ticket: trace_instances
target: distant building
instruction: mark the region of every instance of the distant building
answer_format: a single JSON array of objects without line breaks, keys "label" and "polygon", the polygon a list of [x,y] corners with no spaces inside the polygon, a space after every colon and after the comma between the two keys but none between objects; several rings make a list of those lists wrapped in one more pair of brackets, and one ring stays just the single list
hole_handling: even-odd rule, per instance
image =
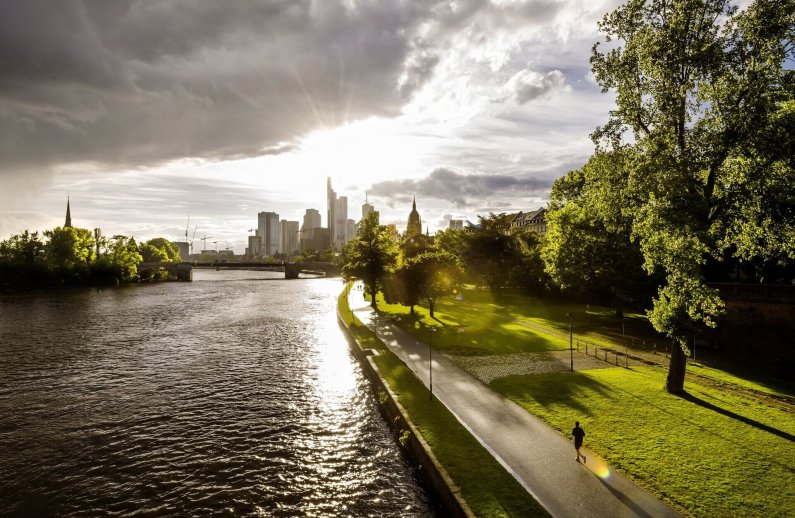
[{"label": "distant building", "polygon": [[67,198],[67,204],[64,228],[67,228],[72,227],[70,209],[70,201],[68,196]]},{"label": "distant building", "polygon": [[261,240],[258,233],[252,236],[248,236],[248,246],[245,254],[247,258],[252,259],[261,255]]},{"label": "distant building", "polygon": [[302,253],[319,251],[328,249],[330,247],[329,238],[329,232],[327,228],[314,228],[306,231],[302,232]]},{"label": "distant building", "polygon": [[540,208],[534,211],[524,212],[520,212],[513,217],[510,223],[511,229],[518,228],[531,230],[542,236],[546,234],[547,228],[545,217],[546,209]]},{"label": "distant building", "polygon": [[337,250],[341,250],[349,238],[347,225],[348,217],[347,197],[343,196],[336,199],[335,219],[336,218],[334,229],[335,233],[333,247]]},{"label": "distant building", "polygon": [[273,212],[260,212],[258,215],[258,234],[261,240],[261,255],[268,256],[272,256],[279,251],[280,238],[279,215]]},{"label": "distant building", "polygon": [[299,222],[283,220],[280,223],[281,234],[280,239],[279,252],[289,256],[298,255],[300,246],[299,241]]},{"label": "distant building", "polygon": [[367,194],[366,196],[366,200],[364,204],[362,204],[362,215],[361,219],[364,220],[367,216],[370,213],[375,211],[375,209],[373,205],[369,204],[368,200],[367,199]]},{"label": "distant building", "polygon": [[416,209],[416,196],[413,201],[412,210],[409,215],[409,217],[405,236],[407,239],[412,237],[418,235],[422,234],[421,221],[420,215]]},{"label": "distant building", "polygon": [[351,240],[355,236],[356,228],[356,224],[354,220],[353,219],[349,219],[347,220],[346,231],[346,242]]},{"label": "distant building", "polygon": [[321,228],[321,217],[319,212],[315,209],[307,209],[303,218],[303,222],[300,231],[300,248],[301,252],[317,250],[314,239],[315,239],[315,234],[314,229]]},{"label": "distant building", "polygon": [[182,261],[187,261],[190,255],[190,246],[188,242],[171,242],[178,248],[180,256]]},{"label": "distant building", "polygon": [[451,219],[449,222],[449,229],[463,229],[464,227],[464,220],[460,219]]},{"label": "distant building", "polygon": [[332,189],[330,176],[327,180],[327,196],[328,218],[328,224],[330,247],[339,251],[351,237],[348,233],[348,228],[347,224],[348,216],[348,200],[346,196],[337,197],[336,192]]}]

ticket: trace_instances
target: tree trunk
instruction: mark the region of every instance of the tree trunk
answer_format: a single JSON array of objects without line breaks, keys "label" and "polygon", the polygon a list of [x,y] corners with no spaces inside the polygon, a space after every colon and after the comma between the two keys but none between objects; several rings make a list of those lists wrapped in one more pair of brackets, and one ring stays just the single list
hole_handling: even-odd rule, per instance
[{"label": "tree trunk", "polygon": [[377,309],[376,294],[377,294],[376,287],[377,287],[375,283],[374,283],[370,285],[371,302],[371,306],[373,309]]},{"label": "tree trunk", "polygon": [[410,307],[410,316],[411,316],[413,320],[415,316],[414,304],[411,304]]},{"label": "tree trunk", "polygon": [[429,309],[430,317],[433,318],[434,318],[434,302],[429,300]]},{"label": "tree trunk", "polygon": [[666,381],[665,388],[669,393],[678,394],[684,393],[684,383],[686,367],[686,362],[687,358],[680,342],[678,340],[673,343],[670,361],[669,369]]}]

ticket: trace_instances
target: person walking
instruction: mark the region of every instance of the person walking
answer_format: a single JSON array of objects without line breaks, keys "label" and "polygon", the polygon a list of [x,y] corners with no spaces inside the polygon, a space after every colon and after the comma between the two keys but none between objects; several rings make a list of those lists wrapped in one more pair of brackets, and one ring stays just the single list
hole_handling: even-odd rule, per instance
[{"label": "person walking", "polygon": [[586,461],[586,456],[579,451],[582,445],[585,434],[584,430],[580,426],[579,421],[575,421],[575,427],[572,431],[572,435],[574,436],[574,444],[576,451],[577,455],[576,460],[579,462],[581,456],[584,464]]}]

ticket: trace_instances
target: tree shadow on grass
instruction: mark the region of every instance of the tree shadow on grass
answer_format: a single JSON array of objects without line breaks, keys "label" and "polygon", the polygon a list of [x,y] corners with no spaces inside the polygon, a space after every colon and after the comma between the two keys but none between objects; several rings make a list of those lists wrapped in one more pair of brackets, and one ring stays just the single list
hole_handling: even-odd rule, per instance
[{"label": "tree shadow on grass", "polygon": [[509,376],[495,380],[489,385],[510,399],[519,402],[533,400],[541,406],[546,407],[555,404],[561,404],[578,411],[588,416],[593,415],[588,405],[581,402],[589,397],[589,393],[596,393],[606,398],[611,398],[611,391],[609,386],[588,376],[576,373],[558,373],[549,375],[543,374],[535,375],[530,378],[526,376]]},{"label": "tree shadow on grass", "polygon": [[748,425],[775,435],[779,437],[795,443],[795,436],[786,432],[760,422],[755,420],[720,407],[686,392],[679,395],[682,399],[707,409],[712,410],[730,418],[737,420]]}]

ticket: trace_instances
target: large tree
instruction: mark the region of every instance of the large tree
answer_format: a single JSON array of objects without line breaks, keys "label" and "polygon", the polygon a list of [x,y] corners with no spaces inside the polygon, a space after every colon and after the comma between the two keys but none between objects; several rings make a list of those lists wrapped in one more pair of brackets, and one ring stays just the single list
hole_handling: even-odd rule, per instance
[{"label": "large tree", "polygon": [[644,260],[638,242],[631,242],[631,220],[623,215],[621,193],[627,188],[621,152],[603,152],[595,154],[581,169],[572,171],[554,182],[549,209],[546,214],[548,229],[542,253],[547,271],[555,283],[562,288],[614,306],[618,317],[623,316],[623,308],[627,303],[644,304],[651,300],[649,277],[643,269]]},{"label": "large tree", "polygon": [[677,341],[665,386],[669,392],[683,392],[686,361],[686,336],[701,325],[713,326],[724,305],[717,292],[706,285],[701,269],[708,257],[731,255],[742,259],[761,258],[789,261],[795,254],[795,179],[792,150],[795,146],[795,82],[792,71],[795,0],[757,0],[741,13],[726,0],[632,0],[604,17],[599,28],[607,35],[608,51],[595,44],[591,60],[595,76],[603,91],[614,90],[617,103],[607,123],[592,134],[598,147],[621,150],[625,157],[626,191],[622,193],[623,213],[630,219],[632,238],[638,241],[647,271],[661,270],[665,277],[649,314],[653,326]]},{"label": "large tree", "polygon": [[361,280],[365,286],[365,293],[371,296],[371,306],[377,309],[376,296],[380,289],[382,280],[386,274],[395,264],[398,252],[397,244],[390,233],[388,227],[379,224],[377,212],[371,212],[361,223],[355,237],[344,246],[341,255],[342,273],[346,278]]}]

